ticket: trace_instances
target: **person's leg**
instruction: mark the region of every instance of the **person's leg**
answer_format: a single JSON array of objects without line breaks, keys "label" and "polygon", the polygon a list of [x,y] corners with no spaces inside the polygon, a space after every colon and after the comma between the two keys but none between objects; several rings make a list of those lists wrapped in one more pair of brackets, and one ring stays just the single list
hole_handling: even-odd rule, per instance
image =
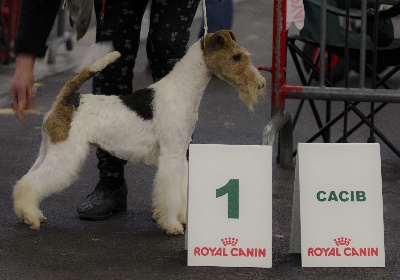
[{"label": "person's leg", "polygon": [[[206,3],[207,14],[207,18],[208,32],[212,33],[224,29],[228,30],[232,29],[233,17],[233,11],[234,13],[233,4],[233,0],[207,0]],[[204,37],[204,24],[203,20],[200,29],[199,34],[199,38]]]},{"label": "person's leg", "polygon": [[148,0],[123,0],[103,1],[106,3],[104,17],[102,23],[99,17],[102,9],[103,0],[96,0],[95,10],[97,18],[96,35],[96,42],[106,42],[112,41],[115,50],[121,52],[121,58],[108,67],[103,70],[93,78],[93,93],[104,95],[124,95],[132,93],[133,70],[140,41],[140,32],[142,19]]},{"label": "person's leg", "polygon": [[127,162],[111,155],[98,147],[96,154],[98,161],[99,176],[100,178],[95,188],[77,208],[78,216],[82,219],[90,219],[97,220],[109,218],[115,212],[125,211],[127,208],[127,186],[124,177],[124,166]]},{"label": "person's leg", "polygon": [[[147,4],[147,0],[117,0],[109,1],[95,0],[95,8],[97,21],[96,32],[96,42],[101,42],[112,41],[115,50],[121,52],[121,58],[92,78],[93,82],[92,88],[93,94],[110,95],[124,95],[132,93],[133,70],[140,41],[140,31],[142,18]],[[127,188],[124,177],[124,166],[127,162],[111,155],[98,147],[96,154],[98,161],[98,166],[100,179],[94,191],[88,195],[84,202],[77,207],[78,214],[80,218],[87,219],[102,219],[110,217],[113,212],[122,211],[126,210]],[[104,1],[106,3],[104,17],[102,21],[99,19]]]},{"label": "person's leg", "polygon": [[[194,0],[186,2],[182,1],[165,0],[161,1],[152,1],[150,20],[150,26],[146,48],[149,65],[154,81],[158,81],[168,74],[172,69],[177,61],[179,61],[185,54],[188,47],[187,45],[190,37],[190,29],[199,4],[200,0]],[[189,158],[188,149],[187,151],[187,159]]]},{"label": "person's leg", "polygon": [[146,49],[150,68],[155,81],[159,80],[169,73],[172,69],[177,61],[181,59],[186,52],[190,34],[190,29],[200,0],[185,1],[167,0],[161,1],[152,1],[150,20],[150,25]]}]

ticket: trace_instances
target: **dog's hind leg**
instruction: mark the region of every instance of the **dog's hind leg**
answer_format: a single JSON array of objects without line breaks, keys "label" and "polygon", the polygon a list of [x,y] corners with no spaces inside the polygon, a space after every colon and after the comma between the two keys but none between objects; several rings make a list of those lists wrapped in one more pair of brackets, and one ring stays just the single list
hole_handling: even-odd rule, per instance
[{"label": "dog's hind leg", "polygon": [[49,140],[45,132],[42,129],[42,139],[38,157],[37,158],[35,161],[35,162],[28,172],[27,174],[31,173],[33,171],[42,163],[44,158],[45,158],[47,152],[48,142]]},{"label": "dog's hind leg", "polygon": [[75,180],[80,169],[88,153],[89,145],[77,144],[68,140],[63,142],[55,144],[48,144],[47,153],[41,154],[43,158],[41,162],[37,161],[35,168],[31,170],[16,183],[13,190],[14,208],[17,215],[27,224],[33,229],[40,229],[40,224],[45,218],[39,208],[40,202],[46,197],[56,192],[61,191],[70,185]]},{"label": "dog's hind leg", "polygon": [[153,191],[153,219],[157,222],[158,226],[168,234],[173,235],[184,234],[184,227],[178,219],[181,213],[182,201],[182,196],[181,191],[183,183],[181,178],[184,178],[184,173],[187,172],[187,165],[185,157],[181,158],[174,155],[167,156],[160,156],[159,161],[158,170],[155,177]]}]

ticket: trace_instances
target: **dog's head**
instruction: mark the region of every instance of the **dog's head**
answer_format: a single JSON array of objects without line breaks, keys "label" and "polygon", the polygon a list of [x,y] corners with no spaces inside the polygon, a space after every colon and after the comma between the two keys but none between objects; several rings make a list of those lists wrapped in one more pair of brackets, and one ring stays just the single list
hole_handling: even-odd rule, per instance
[{"label": "dog's head", "polygon": [[219,78],[228,82],[233,85],[238,89],[241,99],[248,107],[251,111],[258,100],[259,96],[264,94],[266,82],[264,77],[259,72],[250,61],[250,53],[244,48],[239,46],[236,42],[236,38],[232,31],[226,30],[222,30],[214,33],[209,33],[201,39],[201,43],[204,54],[206,64],[209,70]]}]

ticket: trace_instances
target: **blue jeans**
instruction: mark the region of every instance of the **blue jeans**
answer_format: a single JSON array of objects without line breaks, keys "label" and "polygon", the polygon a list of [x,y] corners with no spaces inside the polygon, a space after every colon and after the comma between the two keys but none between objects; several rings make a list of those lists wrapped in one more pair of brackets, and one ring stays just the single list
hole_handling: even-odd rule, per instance
[{"label": "blue jeans", "polygon": [[[228,29],[228,30],[232,28],[233,16],[233,0],[206,0],[207,18],[208,28],[208,32],[212,33],[224,29]],[[203,20],[200,29],[199,34],[199,38],[204,36],[204,24]]]}]

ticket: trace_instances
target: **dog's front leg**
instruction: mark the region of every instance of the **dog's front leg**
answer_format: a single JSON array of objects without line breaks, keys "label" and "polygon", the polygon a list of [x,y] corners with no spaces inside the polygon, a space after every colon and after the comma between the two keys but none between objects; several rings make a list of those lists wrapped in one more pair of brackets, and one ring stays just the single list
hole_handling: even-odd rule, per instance
[{"label": "dog's front leg", "polygon": [[182,158],[175,155],[171,155],[167,156],[160,156],[159,161],[158,170],[155,177],[153,191],[153,219],[157,222],[158,226],[168,234],[175,235],[184,234],[184,229],[182,223],[178,220],[178,216],[181,220],[182,204],[182,198],[181,189],[182,189],[184,174],[187,173],[187,164]]},{"label": "dog's front leg", "polygon": [[183,167],[183,171],[181,175],[182,177],[180,186],[181,204],[181,205],[178,218],[179,222],[184,225],[186,224],[187,206],[187,200],[188,180],[188,162],[186,158],[185,158],[182,163]]}]

